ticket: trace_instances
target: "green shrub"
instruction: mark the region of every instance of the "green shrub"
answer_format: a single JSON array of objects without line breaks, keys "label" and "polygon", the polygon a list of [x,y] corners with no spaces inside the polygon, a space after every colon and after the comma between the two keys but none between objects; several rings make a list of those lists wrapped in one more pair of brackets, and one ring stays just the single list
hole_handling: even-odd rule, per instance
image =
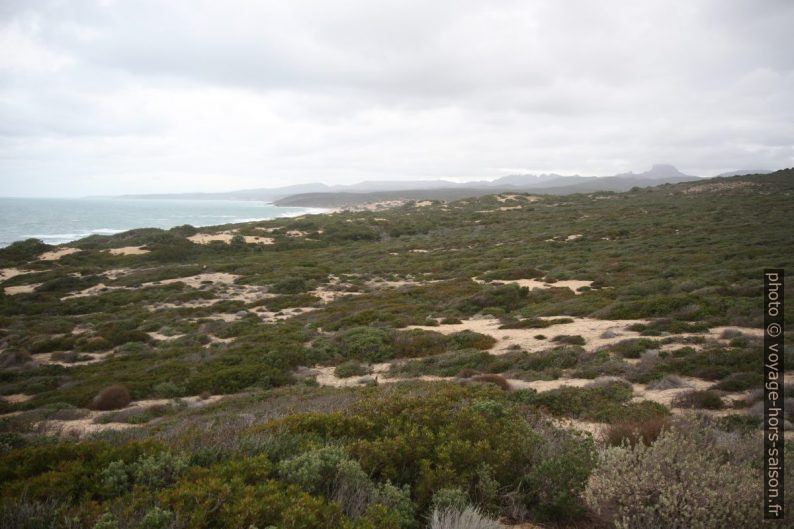
[{"label": "green shrub", "polygon": [[118,523],[114,515],[110,513],[105,513],[99,517],[93,527],[93,529],[119,529]]},{"label": "green shrub", "polygon": [[718,410],[724,408],[724,403],[718,394],[709,390],[693,390],[678,395],[672,400],[672,407]]},{"label": "green shrub", "polygon": [[356,376],[362,376],[370,373],[370,369],[369,367],[355,360],[351,360],[341,364],[334,369],[334,375],[340,378],[346,378]]},{"label": "green shrub", "polygon": [[306,281],[300,277],[293,277],[291,278],[283,279],[274,283],[270,289],[271,292],[282,294],[299,294],[305,292],[307,289]]},{"label": "green shrub", "polygon": [[153,508],[146,512],[139,525],[139,529],[170,529],[173,516],[172,512],[155,506]]},{"label": "green shrub", "polygon": [[585,345],[586,341],[582,336],[578,335],[559,335],[552,338],[553,342],[561,343],[571,345]]},{"label": "green shrub", "polygon": [[501,329],[518,329],[541,328],[546,328],[554,325],[572,323],[575,321],[571,318],[556,318],[552,319],[528,318],[529,319],[518,320],[514,322],[506,323],[498,327]]},{"label": "green shrub", "polygon": [[158,454],[138,459],[131,467],[131,472],[135,484],[151,489],[157,489],[167,485],[175,481],[178,477],[188,466],[185,457],[174,455],[169,452],[160,452]]}]

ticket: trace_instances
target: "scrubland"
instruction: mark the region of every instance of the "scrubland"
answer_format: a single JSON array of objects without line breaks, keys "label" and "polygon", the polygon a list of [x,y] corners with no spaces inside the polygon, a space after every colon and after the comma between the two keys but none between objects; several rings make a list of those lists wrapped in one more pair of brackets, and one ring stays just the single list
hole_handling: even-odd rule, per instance
[{"label": "scrubland", "polygon": [[[791,268],[794,261],[794,169],[769,174],[564,197],[509,194],[445,203],[408,203],[376,212],[352,211],[206,228],[141,229],[111,236],[94,236],[56,248],[28,239],[0,251],[0,528],[418,528],[449,529],[501,527],[697,528],[752,527],[762,518],[762,269]],[[789,377],[785,396],[794,399],[794,380]],[[785,362],[793,367],[792,348],[785,346]],[[794,421],[794,400],[786,418]]]}]

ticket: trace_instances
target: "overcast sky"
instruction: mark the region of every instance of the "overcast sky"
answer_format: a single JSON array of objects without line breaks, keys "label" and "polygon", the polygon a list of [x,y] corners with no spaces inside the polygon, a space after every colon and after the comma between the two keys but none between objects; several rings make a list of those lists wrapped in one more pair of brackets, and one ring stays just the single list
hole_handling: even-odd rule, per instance
[{"label": "overcast sky", "polygon": [[439,0],[264,1],[134,0],[0,0],[0,196],[66,196],[136,192],[227,190],[308,182],[349,183],[367,179],[492,178],[518,172],[601,175],[644,170],[655,162],[672,163],[688,174],[709,175],[733,169],[794,167],[794,0],[497,1]]}]

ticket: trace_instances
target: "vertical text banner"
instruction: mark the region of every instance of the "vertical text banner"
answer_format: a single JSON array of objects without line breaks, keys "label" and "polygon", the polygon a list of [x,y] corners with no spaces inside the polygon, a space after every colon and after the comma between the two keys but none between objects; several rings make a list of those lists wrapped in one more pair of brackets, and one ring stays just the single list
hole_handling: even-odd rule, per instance
[{"label": "vertical text banner", "polygon": [[764,482],[765,496],[764,519],[784,519],[784,442],[783,430],[784,415],[783,374],[785,369],[783,364],[784,330],[784,269],[764,269],[764,373],[765,377],[764,436],[764,463],[765,467]]}]

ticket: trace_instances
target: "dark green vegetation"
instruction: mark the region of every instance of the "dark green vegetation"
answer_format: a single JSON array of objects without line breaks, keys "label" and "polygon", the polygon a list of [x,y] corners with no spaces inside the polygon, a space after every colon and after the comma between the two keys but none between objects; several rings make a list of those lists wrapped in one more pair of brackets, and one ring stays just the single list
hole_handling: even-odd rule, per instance
[{"label": "dark green vegetation", "polygon": [[[492,196],[420,207],[411,204],[388,211],[340,213],[202,229],[201,233],[237,230],[232,243],[193,244],[197,228],[141,229],[109,237],[94,236],[69,245],[82,250],[55,261],[35,260],[48,246],[29,240],[0,250],[0,267],[26,271],[2,282],[2,288],[36,285],[31,292],[0,296],[0,405],[0,491],[3,502],[0,527],[176,528],[191,527],[424,527],[433,509],[458,503],[477,506],[485,517],[610,526],[618,510],[629,520],[644,520],[642,512],[623,512],[602,459],[621,469],[647,457],[642,476],[669,484],[672,477],[655,475],[652,463],[710,446],[706,459],[682,458],[679,476],[707,465],[712,456],[739,469],[732,491],[746,490],[751,505],[761,505],[755,486],[759,462],[713,448],[756,439],[762,351],[758,339],[740,331],[706,334],[717,326],[760,327],[762,269],[792,267],[794,252],[793,170],[766,175],[662,186],[620,194],[601,193],[539,198]],[[675,411],[733,408],[729,417],[680,424],[667,406],[637,397],[632,383],[660,391],[676,389]],[[601,335],[606,345],[594,347],[585,332],[564,330],[578,318],[639,320],[626,336]],[[606,443],[617,447],[604,456],[602,441],[558,427],[558,419],[608,423]],[[340,378],[364,377],[367,384],[351,389],[318,387],[310,367],[320,364]],[[498,341],[519,333],[543,342],[540,350],[496,350]],[[538,391],[516,385],[563,378],[592,379],[592,384]],[[85,422],[81,441],[56,440],[54,428]],[[463,329],[462,322],[499,318],[492,334]],[[451,378],[446,381],[385,383],[392,376],[410,378],[422,375]],[[508,281],[535,278],[549,282],[552,288],[530,290]],[[114,257],[106,249],[142,245],[149,253]],[[669,440],[693,431],[707,432],[682,448]],[[686,521],[683,526],[721,527],[726,518]],[[576,292],[553,283],[572,279],[594,282]],[[272,237],[274,245],[247,244],[242,236]],[[688,388],[686,376],[708,382],[708,389]],[[650,491],[630,484],[652,497],[663,497],[675,488]],[[161,399],[126,406],[127,400]],[[665,517],[657,526],[676,525]],[[218,402],[209,395],[232,395]]]}]

